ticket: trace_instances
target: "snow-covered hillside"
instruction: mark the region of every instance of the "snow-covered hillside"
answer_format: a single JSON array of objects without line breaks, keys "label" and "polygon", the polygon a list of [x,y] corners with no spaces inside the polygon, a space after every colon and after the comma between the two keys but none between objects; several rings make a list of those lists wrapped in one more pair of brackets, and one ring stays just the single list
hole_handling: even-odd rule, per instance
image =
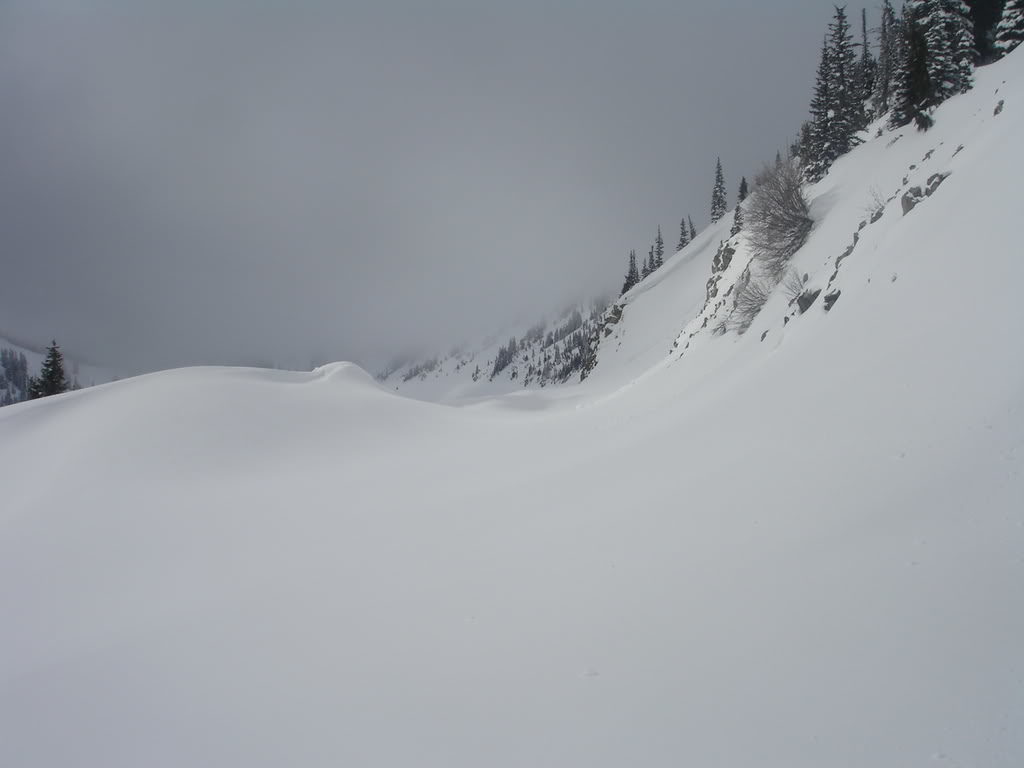
[{"label": "snow-covered hillside", "polygon": [[[775,295],[745,335],[713,333],[720,318],[704,305],[712,258],[728,235],[729,215],[617,303],[621,317],[603,329],[597,366],[582,384],[441,405],[402,397],[350,364],[334,364],[309,373],[214,368],[167,371],[8,408],[0,412],[0,616],[0,764],[16,766],[893,766],[1020,766],[1024,758],[1024,364],[1021,248],[1015,216],[1024,169],[1024,51],[978,72],[975,89],[940,106],[932,131],[883,133],[843,158],[809,193],[816,225],[794,264],[820,296],[803,314]],[[747,253],[741,241],[718,285],[723,292],[739,277]],[[922,198],[905,216],[901,198],[917,185]],[[949,174],[931,196],[923,194],[933,174]],[[874,224],[875,198],[888,201]]]},{"label": "snow-covered hillside", "polygon": [[471,398],[503,394],[527,388],[537,389],[578,380],[591,350],[591,341],[608,301],[598,300],[588,304],[574,305],[554,317],[519,327],[477,345],[463,345],[441,355],[398,363],[379,373],[377,379],[386,387],[407,396],[437,402],[454,402]]}]

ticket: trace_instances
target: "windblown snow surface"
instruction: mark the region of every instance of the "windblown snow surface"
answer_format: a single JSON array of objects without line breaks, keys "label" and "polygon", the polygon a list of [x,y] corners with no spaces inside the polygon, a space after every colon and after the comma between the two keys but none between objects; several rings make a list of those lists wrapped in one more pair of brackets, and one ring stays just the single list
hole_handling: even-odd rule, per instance
[{"label": "windblown snow surface", "polygon": [[[746,335],[698,333],[711,257],[731,222],[729,215],[627,296],[623,319],[602,343],[599,366],[584,384],[441,405],[399,397],[347,363],[302,373],[210,368],[167,371],[0,410],[0,764],[13,767],[352,766],[936,766],[1024,766],[1024,281],[1019,211],[1024,170],[1024,52],[978,72],[976,89],[943,105],[930,132],[884,132],[839,161],[826,179],[808,190],[818,224],[795,263],[812,287],[825,287],[876,195],[890,199],[880,220],[867,225],[829,287],[842,293],[828,313],[821,298],[801,316],[775,296]],[[951,175],[905,217],[899,195],[938,172]]]}]

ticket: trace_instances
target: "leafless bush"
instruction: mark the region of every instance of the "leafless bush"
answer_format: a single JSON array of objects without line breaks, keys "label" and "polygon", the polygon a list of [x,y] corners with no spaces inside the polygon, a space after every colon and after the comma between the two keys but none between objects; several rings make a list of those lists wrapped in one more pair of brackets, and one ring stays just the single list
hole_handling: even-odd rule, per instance
[{"label": "leafless bush", "polygon": [[747,234],[754,256],[762,265],[766,273],[778,283],[782,278],[789,260],[805,242],[813,225],[806,199],[803,194],[801,173],[793,162],[783,162],[776,165],[768,165],[756,176],[755,185],[745,212]]},{"label": "leafless bush", "polygon": [[864,213],[868,215],[869,220],[873,222],[880,218],[888,201],[886,199],[884,195],[876,186],[872,186],[869,191],[869,202],[864,208]]},{"label": "leafless bush", "polygon": [[789,267],[786,271],[781,282],[783,292],[790,304],[803,292],[805,283],[803,279],[795,268]]},{"label": "leafless bush", "polygon": [[770,275],[766,274],[751,275],[748,270],[737,283],[734,306],[730,314],[728,324],[730,328],[741,334],[745,333],[770,297],[777,284],[776,280]]}]

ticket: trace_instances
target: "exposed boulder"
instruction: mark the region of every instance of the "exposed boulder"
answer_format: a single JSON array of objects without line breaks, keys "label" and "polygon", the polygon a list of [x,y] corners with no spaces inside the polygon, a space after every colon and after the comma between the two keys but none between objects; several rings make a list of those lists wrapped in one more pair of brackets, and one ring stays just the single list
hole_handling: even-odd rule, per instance
[{"label": "exposed boulder", "polygon": [[914,186],[907,190],[901,198],[901,204],[904,217],[924,198],[924,193],[920,186]]},{"label": "exposed boulder", "polygon": [[800,312],[802,314],[808,310],[813,304],[821,292],[821,289],[809,289],[802,292],[797,298],[797,305]]},{"label": "exposed boulder", "polygon": [[947,172],[945,173],[937,173],[930,176],[926,184],[925,195],[929,197],[950,174]]}]

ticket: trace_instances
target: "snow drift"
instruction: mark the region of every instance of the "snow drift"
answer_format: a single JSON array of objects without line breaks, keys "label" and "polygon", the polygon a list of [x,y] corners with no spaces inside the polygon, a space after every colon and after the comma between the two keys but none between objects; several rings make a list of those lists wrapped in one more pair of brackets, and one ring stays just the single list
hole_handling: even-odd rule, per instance
[{"label": "snow drift", "polygon": [[[29,766],[480,766],[1019,766],[1024,758],[1024,476],[1024,310],[1018,297],[1024,274],[1015,215],[1023,169],[1024,53],[978,72],[976,89],[941,106],[929,133],[887,132],[844,157],[809,193],[816,228],[793,262],[810,287],[840,292],[828,312],[821,297],[801,315],[777,292],[745,334],[713,335],[704,302],[712,255],[728,235],[729,215],[622,299],[622,320],[601,341],[598,366],[583,385],[446,405],[404,399],[347,364],[301,373],[205,368],[155,374],[0,410],[0,616],[0,764]],[[901,195],[943,173],[942,185],[904,215]],[[746,253],[741,239],[722,289],[738,278]]]}]

